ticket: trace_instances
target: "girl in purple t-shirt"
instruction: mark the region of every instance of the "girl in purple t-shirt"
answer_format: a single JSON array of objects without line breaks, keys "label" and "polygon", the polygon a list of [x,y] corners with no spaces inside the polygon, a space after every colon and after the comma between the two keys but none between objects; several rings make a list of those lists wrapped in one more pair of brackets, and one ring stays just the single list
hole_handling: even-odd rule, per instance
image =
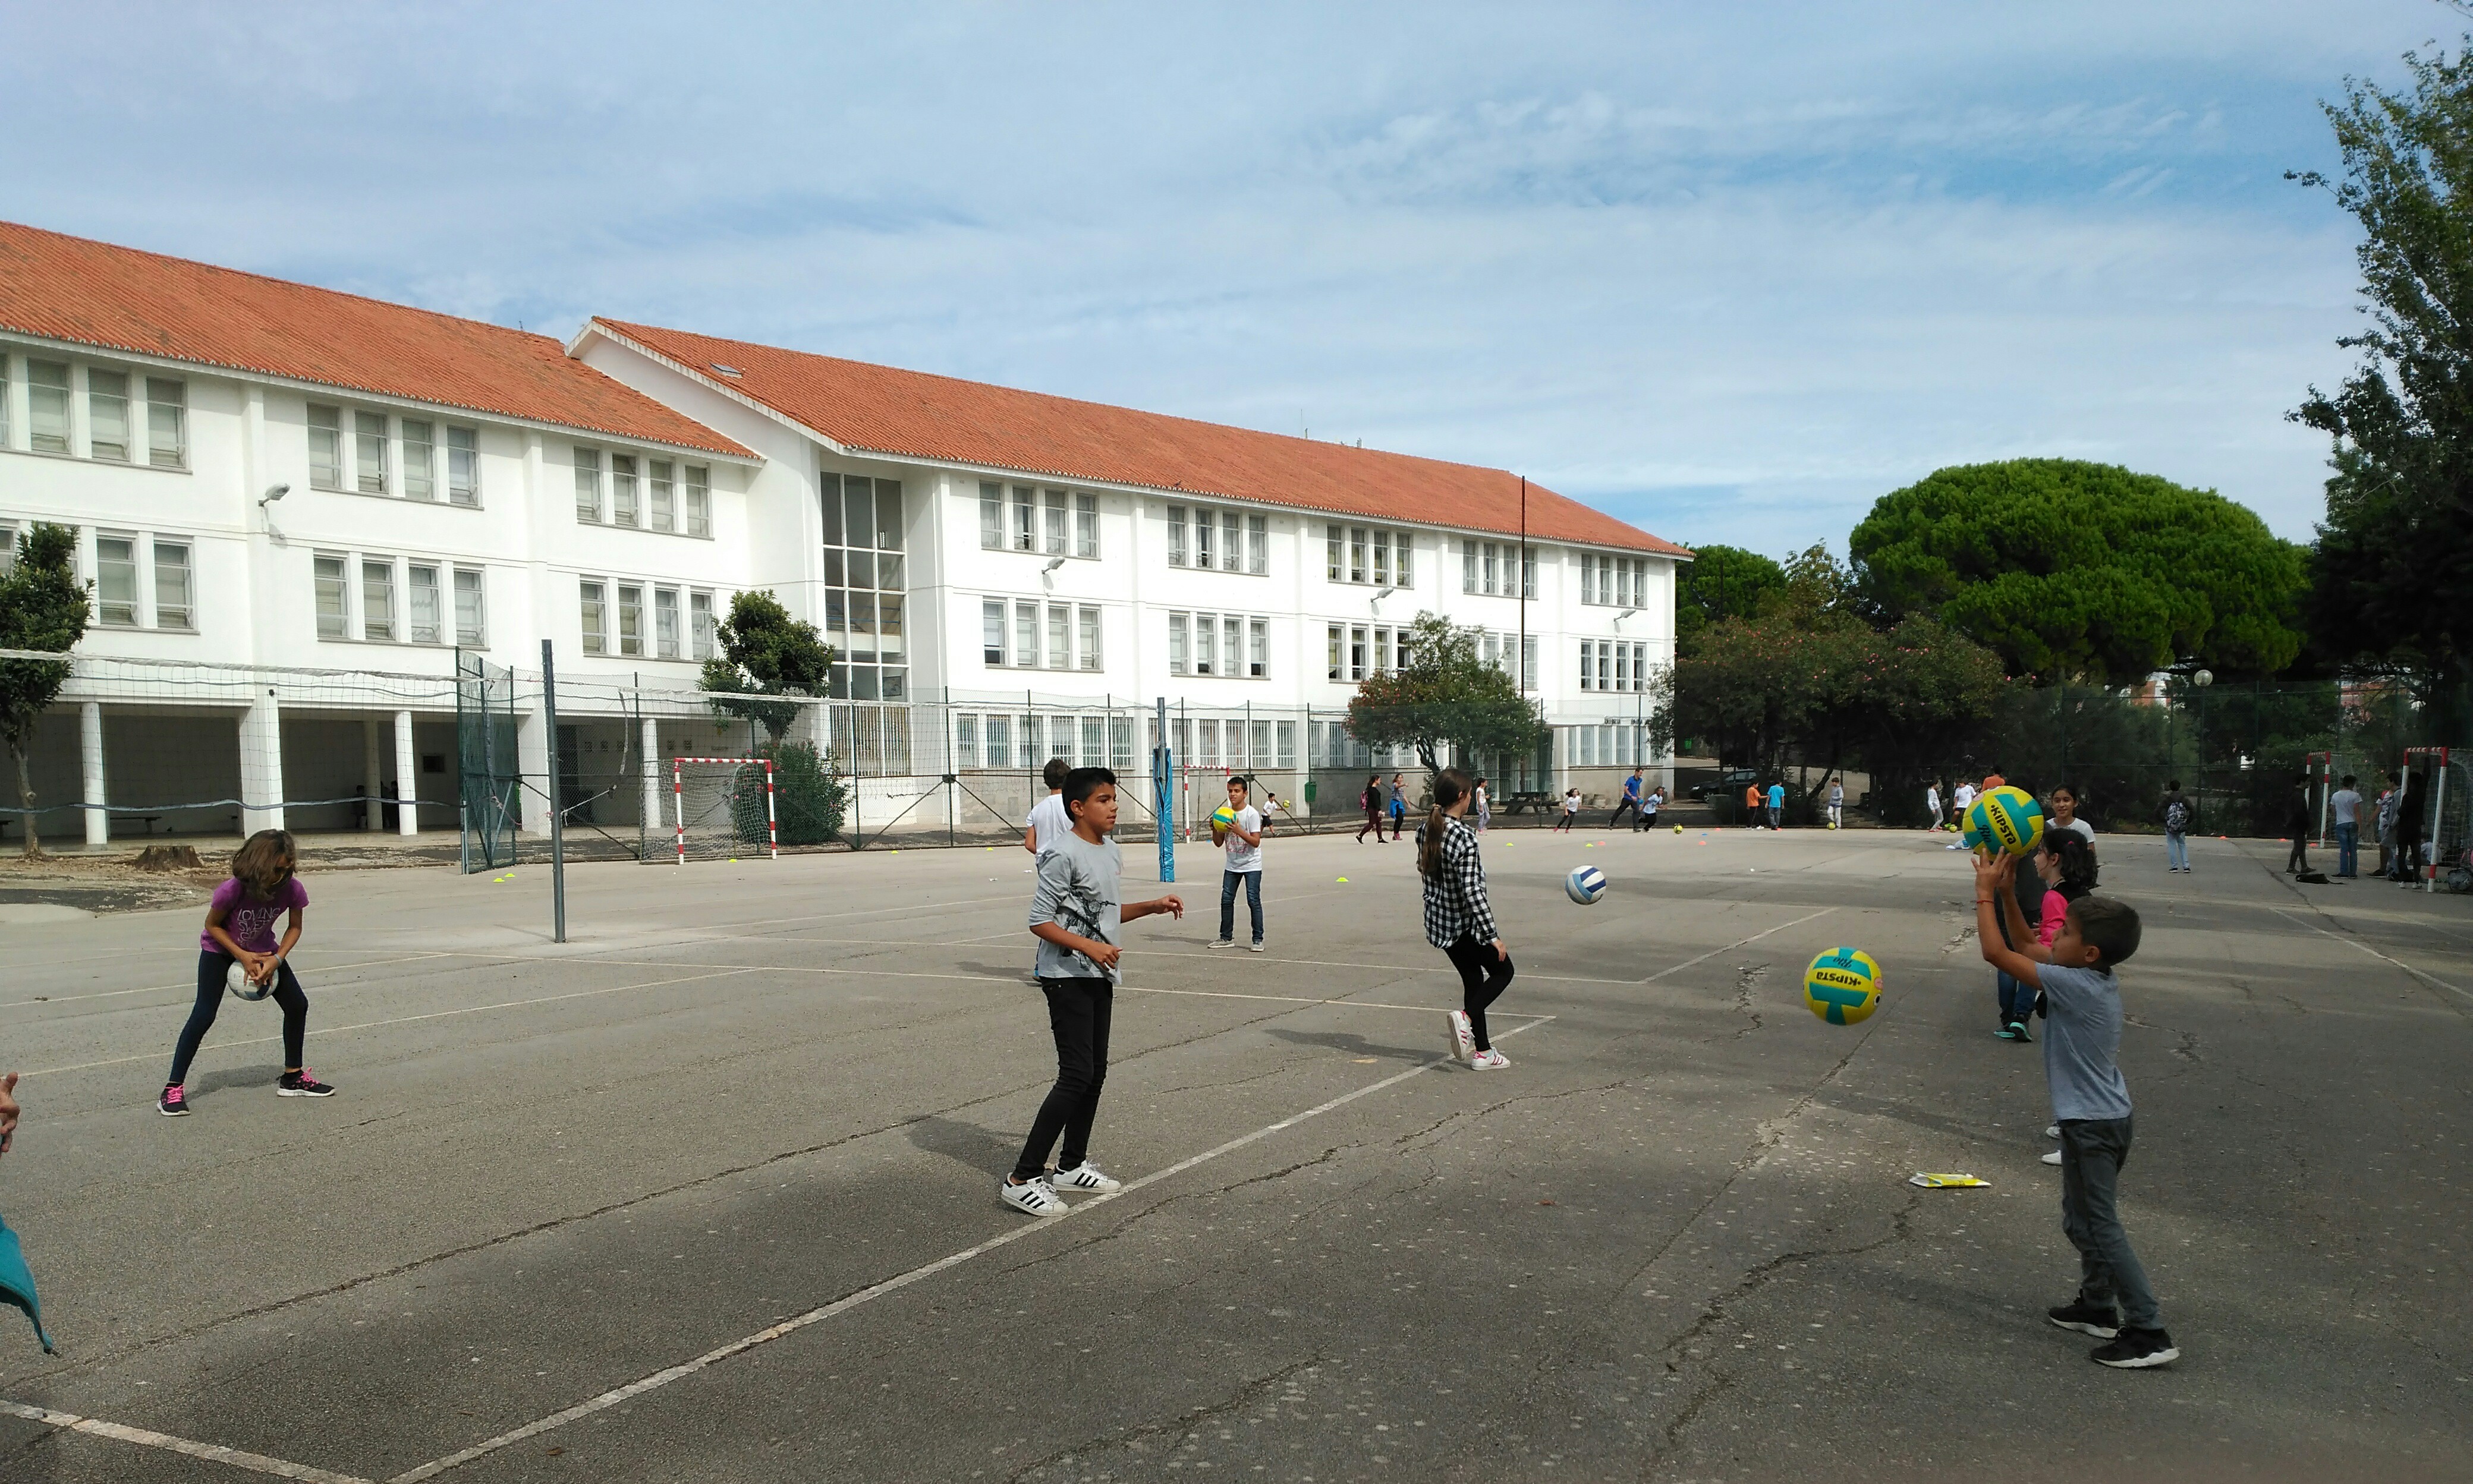
[{"label": "girl in purple t-shirt", "polygon": [[[283,830],[263,830],[252,835],[233,856],[231,875],[214,892],[202,932],[196,1001],[178,1041],[170,1077],[158,1100],[158,1111],[169,1117],[188,1114],[184,1079],[204,1038],[214,1023],[235,963],[255,985],[275,981],[272,996],[282,1011],[285,1067],[276,1089],[280,1097],[325,1097],[337,1089],[316,1080],[302,1062],[308,1002],[287,960],[301,934],[307,893],[296,875],[297,854],[293,837]],[[279,945],[274,932],[276,920],[289,915]]]}]

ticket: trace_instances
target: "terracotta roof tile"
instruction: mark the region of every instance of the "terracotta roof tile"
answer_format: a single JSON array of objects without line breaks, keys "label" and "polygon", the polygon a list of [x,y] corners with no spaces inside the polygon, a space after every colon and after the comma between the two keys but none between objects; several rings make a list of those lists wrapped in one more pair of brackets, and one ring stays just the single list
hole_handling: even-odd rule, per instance
[{"label": "terracotta roof tile", "polygon": [[[619,321],[596,320],[590,323],[680,364],[850,448],[1070,479],[1084,479],[1466,530],[1516,534],[1520,527],[1520,480],[1505,471],[1234,427]],[[1689,557],[1687,550],[1530,482],[1526,522],[1530,539]],[[737,376],[716,373],[715,364],[732,368]]]},{"label": "terracotta roof tile", "polygon": [[556,339],[354,296],[0,222],[0,327],[61,342],[252,372],[621,437],[735,455],[749,452],[710,429],[568,357]]}]

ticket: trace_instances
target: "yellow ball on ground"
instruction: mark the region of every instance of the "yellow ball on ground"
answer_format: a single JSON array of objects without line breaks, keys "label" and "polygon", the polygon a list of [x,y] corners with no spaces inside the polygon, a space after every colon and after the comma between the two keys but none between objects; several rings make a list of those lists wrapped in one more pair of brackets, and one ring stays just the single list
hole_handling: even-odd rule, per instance
[{"label": "yellow ball on ground", "polygon": [[1809,966],[1804,982],[1807,1004],[1815,1016],[1837,1026],[1857,1023],[1868,1017],[1878,1008],[1881,984],[1879,966],[1869,955],[1854,947],[1842,946],[1823,951]]}]

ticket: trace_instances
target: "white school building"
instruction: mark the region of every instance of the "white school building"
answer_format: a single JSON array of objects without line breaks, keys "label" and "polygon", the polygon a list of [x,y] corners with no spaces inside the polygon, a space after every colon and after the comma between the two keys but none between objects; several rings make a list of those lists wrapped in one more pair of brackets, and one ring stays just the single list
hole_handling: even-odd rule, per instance
[{"label": "white school building", "polygon": [[[1291,799],[1309,781],[1414,764],[1367,754],[1338,725],[1357,682],[1397,665],[1407,626],[1423,611],[1481,630],[1486,657],[1520,671],[1554,732],[1550,754],[1489,760],[1499,797],[1577,781],[1605,793],[1633,762],[1667,765],[1643,740],[1652,678],[1672,660],[1675,545],[1497,470],[1247,430],[596,317],[567,342],[0,223],[0,539],[40,520],[73,526],[96,603],[78,675],[37,739],[34,785],[47,836],[89,840],[261,828],[452,829],[473,732],[456,728],[457,657],[530,673],[553,642],[562,702],[557,738],[530,709],[511,719],[523,773],[541,776],[556,747],[575,817],[632,826],[656,808],[663,757],[746,749],[688,697],[733,593],[764,588],[823,632],[837,656],[817,735],[886,807],[941,775],[1019,774],[1056,754],[1140,771],[1156,701],[1167,697],[1181,762],[1266,774]],[[545,800],[524,795],[523,827],[546,827]],[[1354,782],[1319,811],[1353,811]]]}]

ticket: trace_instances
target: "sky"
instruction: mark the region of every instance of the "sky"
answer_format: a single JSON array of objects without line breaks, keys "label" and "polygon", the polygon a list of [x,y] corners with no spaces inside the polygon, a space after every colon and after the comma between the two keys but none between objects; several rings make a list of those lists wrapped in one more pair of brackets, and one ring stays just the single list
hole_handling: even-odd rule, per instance
[{"label": "sky", "polygon": [[1515,469],[1668,539],[1786,553],[1844,539],[1876,498],[1945,466],[2036,455],[2102,460],[2224,493],[2303,541],[2321,513],[2326,441],[2284,415],[2353,363],[2336,342],[2360,324],[2352,222],[2285,172],[2337,166],[2321,108],[2352,76],[2393,86],[2405,53],[2473,27],[2435,0],[2081,0],[2078,4],[1217,6],[1106,4],[683,5],[0,3],[0,218],[566,336],[594,313],[1192,417]]}]

